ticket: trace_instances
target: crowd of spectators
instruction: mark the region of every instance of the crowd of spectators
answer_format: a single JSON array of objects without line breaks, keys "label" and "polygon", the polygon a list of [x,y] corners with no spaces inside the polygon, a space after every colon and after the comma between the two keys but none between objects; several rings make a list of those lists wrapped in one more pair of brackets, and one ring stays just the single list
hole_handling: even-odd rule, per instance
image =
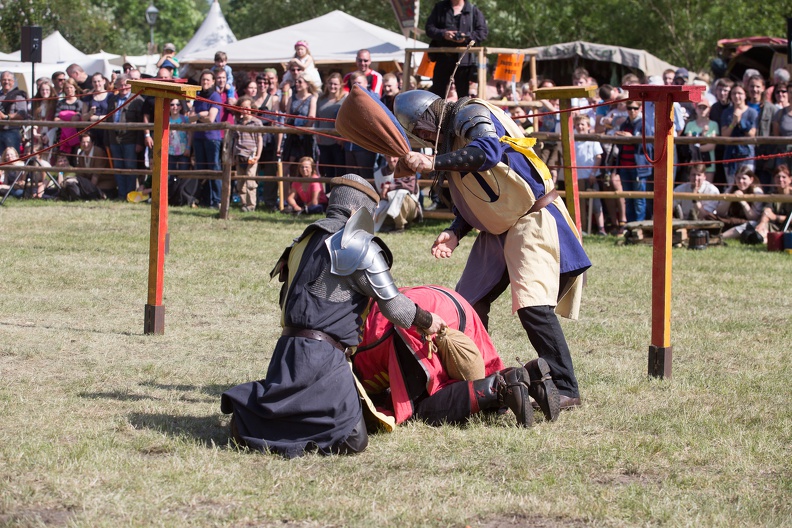
[{"label": "crowd of spectators", "polygon": [[[347,73],[331,72],[322,79],[305,40],[299,40],[281,80],[273,67],[260,72],[233,72],[224,52],[216,52],[214,66],[199,73],[200,92],[198,101],[172,101],[170,123],[226,123],[256,126],[283,125],[283,133],[233,131],[230,144],[237,176],[275,175],[277,160],[285,161],[286,175],[331,178],[351,171],[369,179],[388,166],[384,156],[326,134],[349,90],[356,83],[370,91],[392,110],[395,95],[418,85],[413,78],[405,85],[400,73],[381,73],[372,68],[371,53],[364,49],[357,53],[355,70]],[[792,137],[792,110],[788,95],[789,73],[781,68],[768,81],[751,69],[737,82],[724,78],[709,82],[682,68],[644,79],[627,73],[618,86],[599,85],[596,97],[572,100],[573,107],[599,106],[574,111],[575,131],[618,136],[653,135],[654,105],[629,99],[624,87],[634,84],[708,84],[703,100],[698,103],[674,103],[674,134],[693,137]],[[75,64],[49,78],[38,78],[34,100],[29,104],[24,93],[15,89],[12,73],[0,74],[0,120],[96,121],[116,110],[110,122],[153,123],[153,101],[131,94],[129,80],[141,78],[141,71],[126,63],[122,73],[109,80],[99,73],[89,75]],[[781,188],[789,158],[749,159],[792,149],[788,146],[701,143],[694,145],[677,145],[676,162],[689,162],[675,170],[676,190],[706,194],[732,191],[736,193],[788,192],[789,184]],[[74,136],[55,150],[38,156],[38,164],[66,163],[70,166],[139,169],[146,167],[153,142],[149,131],[94,129],[82,135],[74,128],[37,125],[23,135],[22,127],[9,122],[0,129],[0,147],[10,159],[18,158],[24,138],[32,137],[32,144],[25,147],[37,151]],[[652,146],[640,142],[629,144],[581,141],[576,143],[579,184],[582,190],[651,191],[653,187],[651,164]],[[169,161],[171,170],[220,170],[223,130],[186,132],[171,130]],[[622,233],[626,222],[651,219],[652,202],[644,199],[583,200],[583,229],[594,234]],[[735,220],[764,232],[785,219],[791,207],[751,202],[751,211],[743,215],[735,208],[713,207],[713,201],[679,201],[676,212],[681,218]],[[172,205],[220,207],[220,179],[171,178],[169,199]],[[559,100],[539,100],[535,106],[503,106],[527,133],[560,131]],[[145,191],[145,182],[136,176],[118,173],[114,178],[98,174],[80,178],[85,196],[124,199],[133,191]],[[278,207],[278,184],[239,179],[235,191],[242,211]],[[291,212],[321,212],[322,195],[316,195],[315,182],[290,188],[286,200]],[[558,141],[544,140],[535,149],[549,167],[559,189],[564,189],[562,145]],[[157,78],[171,79],[179,74],[174,45],[166,44],[158,65]],[[29,196],[54,194],[45,177],[17,178],[15,195],[24,195],[24,185],[35,185]],[[450,79],[449,100],[476,89],[467,76]],[[535,101],[533,86],[525,84],[502,93],[506,100]],[[569,80],[576,86],[598,85],[584,68],[578,68]],[[314,127],[318,134],[289,134],[290,127]],[[555,79],[543,78],[538,88],[557,86]],[[2,170],[4,185],[9,186],[9,170]],[[441,204],[437,197],[428,209]]]},{"label": "crowd of spectators", "polygon": [[[576,131],[581,134],[594,133],[618,136],[652,136],[654,131],[654,105],[628,99],[629,92],[624,89],[634,84],[702,84],[706,86],[702,101],[695,103],[674,103],[674,135],[692,137],[792,137],[792,111],[788,96],[789,72],[783,69],[776,70],[770,80],[766,80],[755,70],[747,70],[740,81],[721,78],[709,83],[706,75],[694,77],[687,69],[667,70],[662,75],[641,79],[631,73],[622,77],[620,86],[598,85],[585,69],[579,67],[572,76],[572,86],[597,86],[597,97],[573,100],[572,107],[600,106],[573,111]],[[788,193],[785,176],[791,160],[787,157],[753,158],[792,151],[792,145],[757,144],[753,145],[699,143],[691,145],[676,144],[675,191],[708,194],[757,194]],[[648,160],[654,157],[653,145],[640,142],[618,145],[606,142],[577,141],[576,148],[578,185],[582,190],[653,191],[653,170]],[[695,220],[721,220],[727,225],[727,237],[740,237],[743,231],[756,228],[760,234],[785,223],[792,205],[755,202],[727,202],[719,208],[716,201],[678,200],[674,212],[679,218]],[[584,230],[595,234],[623,234],[625,223],[652,219],[652,200],[636,199],[594,200],[581,204]],[[511,116],[528,132],[560,132],[559,104],[557,100],[541,100],[535,108],[510,107]],[[547,139],[537,145],[537,152],[550,168],[559,188],[564,189],[561,143]],[[506,100],[534,101],[532,86],[526,83],[518,90],[502,93]],[[540,79],[539,88],[555,87],[554,79]]]}]

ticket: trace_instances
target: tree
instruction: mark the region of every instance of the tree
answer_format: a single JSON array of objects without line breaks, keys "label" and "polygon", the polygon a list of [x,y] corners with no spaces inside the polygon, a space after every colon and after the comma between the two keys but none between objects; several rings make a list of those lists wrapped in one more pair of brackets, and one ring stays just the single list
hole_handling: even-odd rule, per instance
[{"label": "tree", "polygon": [[[21,25],[41,25],[45,36],[58,29],[75,47],[86,53],[94,53],[101,50],[119,54],[142,54],[146,52],[150,29],[145,20],[145,12],[150,0],[59,0],[55,2],[44,0],[0,0],[0,50],[12,51],[20,48]],[[159,16],[155,28],[155,39],[160,48],[166,42],[173,42],[178,47],[186,44],[205,17],[208,7],[206,0],[156,0]]]}]

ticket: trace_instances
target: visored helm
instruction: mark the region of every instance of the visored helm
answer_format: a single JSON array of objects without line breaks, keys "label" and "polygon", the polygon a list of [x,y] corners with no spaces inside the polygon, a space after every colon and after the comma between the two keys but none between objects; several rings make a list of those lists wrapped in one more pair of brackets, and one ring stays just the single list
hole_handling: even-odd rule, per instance
[{"label": "visored helm", "polygon": [[416,122],[436,99],[440,97],[431,92],[423,90],[411,90],[397,95],[394,100],[394,114],[407,133],[412,137]]}]

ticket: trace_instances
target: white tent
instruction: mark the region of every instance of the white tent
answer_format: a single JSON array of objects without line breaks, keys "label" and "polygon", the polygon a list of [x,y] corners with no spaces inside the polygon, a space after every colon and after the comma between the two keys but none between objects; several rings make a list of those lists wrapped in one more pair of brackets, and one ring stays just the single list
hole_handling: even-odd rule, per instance
[{"label": "white tent", "polygon": [[218,0],[214,0],[204,21],[189,42],[177,53],[176,57],[180,60],[184,57],[202,51],[206,51],[212,53],[212,59],[215,51],[224,51],[231,44],[238,41],[222,13]]},{"label": "white tent", "polygon": [[[404,49],[408,47],[427,47],[427,44],[405,38],[402,34],[393,32],[361,20],[336,9],[320,17],[266,33],[248,38],[226,46],[222,50],[228,54],[229,65],[253,65],[257,66],[282,64],[287,62],[294,56],[294,45],[299,39],[308,41],[312,56],[316,64],[354,63],[357,51],[364,48],[371,51],[372,62],[398,61],[404,62]],[[216,48],[208,48],[204,50],[181,54],[181,64],[212,64]]]}]

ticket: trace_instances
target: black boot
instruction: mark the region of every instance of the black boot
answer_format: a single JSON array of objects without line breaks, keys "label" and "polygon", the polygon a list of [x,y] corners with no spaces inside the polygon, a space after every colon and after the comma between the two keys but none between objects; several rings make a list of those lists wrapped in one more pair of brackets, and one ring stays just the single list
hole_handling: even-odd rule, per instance
[{"label": "black boot", "polygon": [[528,372],[523,368],[512,368],[503,370],[483,379],[472,382],[476,406],[480,410],[508,406],[516,416],[518,424],[525,427],[530,427],[533,423],[533,410],[530,404],[529,393],[529,384],[530,378]]},{"label": "black boot", "polygon": [[547,421],[555,421],[560,411],[560,398],[558,390],[550,374],[550,369],[546,361],[540,357],[525,364],[524,367],[528,372],[530,377],[529,393],[543,413]]}]

